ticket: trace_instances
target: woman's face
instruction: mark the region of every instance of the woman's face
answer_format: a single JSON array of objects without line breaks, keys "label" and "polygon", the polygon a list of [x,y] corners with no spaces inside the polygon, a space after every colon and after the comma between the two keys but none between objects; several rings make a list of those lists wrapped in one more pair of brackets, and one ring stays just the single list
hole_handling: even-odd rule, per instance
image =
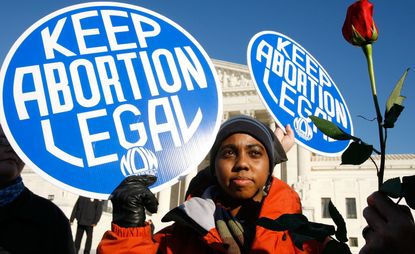
[{"label": "woman's face", "polygon": [[218,183],[223,191],[232,198],[240,200],[252,199],[256,201],[261,201],[263,194],[262,190],[266,183],[270,172],[269,158],[265,148],[260,142],[248,134],[237,133],[230,136],[223,141],[218,150],[215,161],[215,172]]}]

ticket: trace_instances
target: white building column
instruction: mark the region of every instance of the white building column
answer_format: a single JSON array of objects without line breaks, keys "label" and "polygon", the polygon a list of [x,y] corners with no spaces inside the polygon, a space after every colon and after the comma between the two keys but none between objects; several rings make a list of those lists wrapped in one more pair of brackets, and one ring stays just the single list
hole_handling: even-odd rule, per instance
[{"label": "white building column", "polygon": [[[186,193],[186,192],[188,189],[190,183],[193,178],[197,175],[198,171],[199,170],[196,169],[192,170],[189,174],[184,177],[184,192],[182,193]],[[183,198],[185,198],[184,196]]]},{"label": "white building column", "polygon": [[229,112],[223,112],[222,118],[222,122],[223,122],[228,119],[229,119]]},{"label": "white building column", "polygon": [[152,220],[154,227],[155,225],[155,232],[156,232],[167,225],[169,224],[162,223],[161,220],[166,213],[170,210],[170,202],[171,188],[165,188],[165,189],[159,192],[158,193],[158,203],[159,201],[158,209],[157,213],[150,216],[148,218]]},{"label": "white building column", "polygon": [[309,171],[311,167],[311,152],[305,148],[301,146],[298,146],[297,152],[298,168],[298,180],[301,181],[301,177],[302,177],[306,176]]},{"label": "white building column", "polygon": [[241,110],[240,112],[241,114],[249,116],[255,118],[255,110]]},{"label": "white building column", "polygon": [[158,200],[159,204],[158,209],[158,213],[163,214],[163,215],[169,211],[170,209],[170,204],[171,188],[165,188],[165,189],[159,192]]}]

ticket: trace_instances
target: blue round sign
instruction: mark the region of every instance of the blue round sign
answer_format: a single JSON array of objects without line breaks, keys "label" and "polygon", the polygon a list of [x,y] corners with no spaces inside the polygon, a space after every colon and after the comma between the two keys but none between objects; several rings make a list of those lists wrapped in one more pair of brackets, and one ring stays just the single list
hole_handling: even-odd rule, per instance
[{"label": "blue round sign", "polygon": [[164,16],[143,8],[128,4],[111,2],[94,2],[71,6],[57,11],[43,18],[31,26],[15,43],[9,52],[3,64],[0,75],[0,121],[8,139],[19,156],[32,168],[50,181],[63,188],[84,196],[106,199],[119,183],[128,175],[149,174],[157,175],[157,182],[151,187],[154,192],[171,185],[198,165],[209,151],[219,127],[222,114],[222,95],[220,85],[211,60],[196,40],[181,27]]},{"label": "blue round sign", "polygon": [[340,92],[332,79],[319,62],[305,49],[292,39],[278,32],[265,31],[257,34],[250,40],[247,55],[248,66],[256,88],[267,109],[280,126],[290,125],[294,128],[296,142],[310,150],[319,154],[329,156],[336,156],[340,154],[347,148],[349,141],[339,141],[331,139],[319,131],[308,116],[316,116],[331,121],[348,133],[353,134],[352,120],[346,104]]}]

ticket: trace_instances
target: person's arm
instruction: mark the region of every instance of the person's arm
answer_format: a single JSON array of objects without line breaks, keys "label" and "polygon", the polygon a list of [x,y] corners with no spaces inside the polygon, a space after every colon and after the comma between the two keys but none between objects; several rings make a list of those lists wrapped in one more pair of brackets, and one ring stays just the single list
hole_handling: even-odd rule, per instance
[{"label": "person's arm", "polygon": [[109,254],[118,253],[122,250],[126,253],[138,254],[142,253],[151,254],[156,254],[160,243],[153,241],[152,229],[152,225],[146,222],[144,226],[126,228],[120,227],[116,224],[112,224],[111,231],[107,231],[104,235],[97,248],[97,254]]},{"label": "person's arm", "polygon": [[72,224],[75,218],[77,210],[78,210],[79,198],[78,198],[72,210],[71,217],[70,215],[70,220],[69,220],[71,224]]},{"label": "person's arm", "polygon": [[55,240],[54,239],[55,244],[58,244],[61,248],[58,249],[56,253],[69,254],[74,254],[76,253],[71,230],[70,223],[68,223],[67,216],[66,218],[63,214],[64,218],[63,220],[62,218],[62,224],[63,225],[55,227],[61,232],[57,232]]},{"label": "person's arm", "polygon": [[152,213],[157,212],[158,202],[155,196],[148,188],[157,179],[153,176],[129,176],[123,180],[119,186],[114,191],[111,195],[110,199],[113,205],[113,218],[111,231],[106,232],[98,246],[97,253],[101,254],[112,253],[117,253],[120,249],[127,253],[140,253],[153,254],[157,253],[158,243],[153,241],[152,230],[152,226],[150,222],[145,222],[145,209]]},{"label": "person's arm", "polygon": [[103,203],[102,201],[96,200],[95,203],[95,211],[94,224],[93,222],[92,226],[96,226],[100,219],[102,215],[103,209]]},{"label": "person's arm", "polygon": [[380,254],[410,254],[415,253],[415,226],[413,217],[408,207],[406,206],[396,204],[384,194],[380,192],[375,192],[367,198],[368,207],[364,208],[363,215],[369,225],[363,230],[363,236],[366,242],[359,254],[369,254],[373,253]]}]

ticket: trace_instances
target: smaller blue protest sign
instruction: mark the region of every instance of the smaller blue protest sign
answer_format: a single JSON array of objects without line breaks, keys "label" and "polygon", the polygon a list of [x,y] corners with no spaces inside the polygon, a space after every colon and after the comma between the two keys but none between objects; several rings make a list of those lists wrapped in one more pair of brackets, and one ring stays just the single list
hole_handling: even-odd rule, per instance
[{"label": "smaller blue protest sign", "polygon": [[250,41],[247,52],[247,60],[249,69],[258,93],[269,112],[281,127],[291,124],[295,132],[295,138],[297,143],[318,154],[329,156],[339,156],[347,147],[350,141],[337,141],[329,138],[316,128],[308,116],[316,116],[331,121],[348,133],[353,134],[352,120],[345,101],[333,80],[322,66],[310,53],[294,40],[278,32],[264,31],[255,35]]},{"label": "smaller blue protest sign", "polygon": [[57,11],[41,19],[23,33],[10,50],[2,66],[0,74],[0,121],[6,135],[14,150],[32,169],[60,187],[83,196],[106,199],[124,178],[130,175],[149,174],[157,176],[157,182],[150,187],[156,192],[177,182],[178,178],[195,169],[208,153],[218,131],[222,115],[222,91],[213,65],[207,54],[195,39],[181,27],[169,19],[152,11],[133,5],[111,2],[93,2],[68,7]]}]

